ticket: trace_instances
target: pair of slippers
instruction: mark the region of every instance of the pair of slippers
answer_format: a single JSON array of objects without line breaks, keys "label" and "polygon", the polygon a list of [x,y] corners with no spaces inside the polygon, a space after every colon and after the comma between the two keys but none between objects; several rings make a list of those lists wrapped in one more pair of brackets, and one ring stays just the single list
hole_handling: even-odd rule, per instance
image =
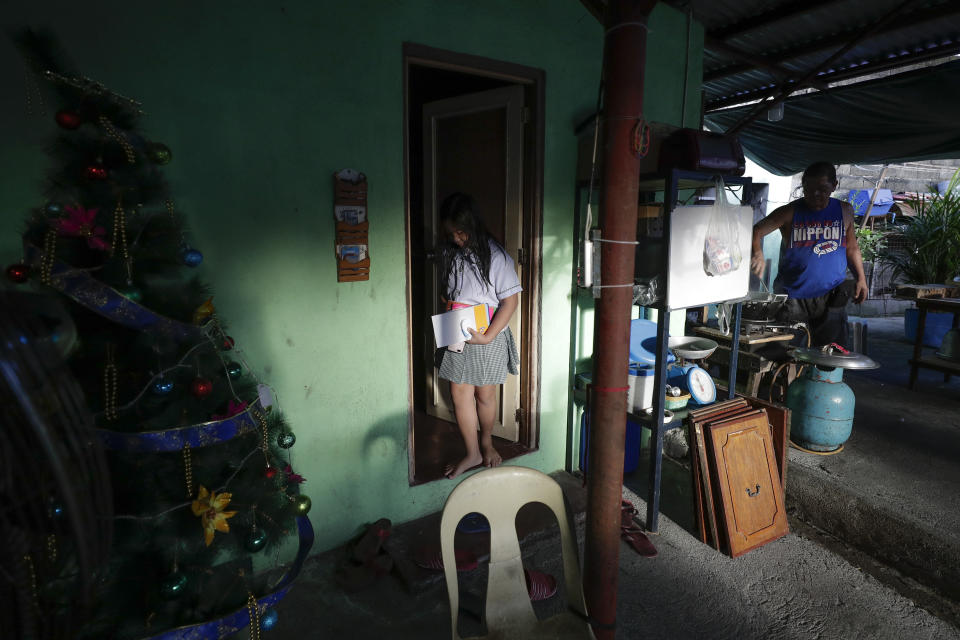
[{"label": "pair of slippers", "polygon": [[[533,601],[541,601],[549,598],[556,594],[557,588],[557,582],[554,576],[540,571],[524,569],[525,581],[529,597]],[[425,546],[416,550],[414,556],[414,563],[422,568],[435,571],[442,571],[444,567],[440,549],[432,546]],[[455,550],[455,561],[458,572],[472,571],[478,567],[478,560],[475,554],[466,550]]]},{"label": "pair of slippers", "polygon": [[639,513],[631,502],[627,500],[621,500],[621,538],[640,555],[646,557],[655,557],[658,553],[656,548],[639,526],[635,524],[634,517]]},{"label": "pair of slippers", "polygon": [[388,519],[382,518],[368,527],[361,536],[348,545],[346,554],[337,567],[335,577],[338,584],[346,591],[355,592],[371,585],[380,577],[390,572],[393,567],[393,559],[387,552],[384,546],[392,531],[392,522]]}]

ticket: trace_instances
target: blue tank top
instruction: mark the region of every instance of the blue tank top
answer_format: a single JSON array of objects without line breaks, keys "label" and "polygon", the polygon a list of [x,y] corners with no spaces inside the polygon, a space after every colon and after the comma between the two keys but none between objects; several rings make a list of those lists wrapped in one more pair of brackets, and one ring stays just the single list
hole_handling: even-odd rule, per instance
[{"label": "blue tank top", "polygon": [[827,293],[845,280],[847,268],[846,245],[841,202],[831,197],[828,206],[821,211],[810,211],[802,199],[794,203],[794,214],[789,238],[783,238],[779,270],[774,289],[787,293],[792,298],[804,299],[817,297]]}]

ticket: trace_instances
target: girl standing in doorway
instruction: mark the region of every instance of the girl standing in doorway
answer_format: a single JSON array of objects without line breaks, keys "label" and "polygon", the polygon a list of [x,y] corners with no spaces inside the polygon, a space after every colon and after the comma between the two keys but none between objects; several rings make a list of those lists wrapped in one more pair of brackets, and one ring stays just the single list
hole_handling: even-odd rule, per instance
[{"label": "girl standing in doorway", "polygon": [[480,464],[489,467],[500,465],[502,458],[493,445],[492,436],[497,410],[497,386],[504,382],[508,373],[515,375],[519,374],[519,359],[514,338],[507,324],[518,307],[519,294],[522,289],[512,260],[503,248],[489,233],[475,211],[472,199],[463,193],[455,193],[444,199],[440,209],[440,223],[450,245],[441,262],[441,283],[445,283],[447,304],[449,309],[486,303],[493,314],[489,326],[483,334],[470,329],[472,336],[465,344],[462,353],[445,349],[439,371],[439,377],[450,381],[457,425],[466,448],[466,455],[462,460],[447,465],[444,470],[446,477],[453,478]]}]

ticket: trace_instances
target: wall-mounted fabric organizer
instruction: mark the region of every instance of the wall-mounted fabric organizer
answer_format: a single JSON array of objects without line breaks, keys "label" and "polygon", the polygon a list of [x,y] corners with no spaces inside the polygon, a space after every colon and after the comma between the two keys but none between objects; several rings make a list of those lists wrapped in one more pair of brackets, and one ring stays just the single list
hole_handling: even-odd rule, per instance
[{"label": "wall-mounted fabric organizer", "polygon": [[364,174],[350,169],[344,169],[334,174],[334,215],[336,222],[336,241],[335,250],[338,282],[369,280],[370,263],[368,239],[367,198],[367,182]]}]

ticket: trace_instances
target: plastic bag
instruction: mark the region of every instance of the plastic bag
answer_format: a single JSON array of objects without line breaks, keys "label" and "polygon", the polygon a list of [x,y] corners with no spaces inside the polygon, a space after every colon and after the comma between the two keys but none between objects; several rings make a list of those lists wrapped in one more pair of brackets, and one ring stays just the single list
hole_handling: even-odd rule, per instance
[{"label": "plastic bag", "polygon": [[742,261],[739,232],[734,208],[726,202],[725,187],[722,180],[718,180],[716,184],[716,199],[711,213],[704,242],[703,257],[703,267],[708,276],[718,276],[733,272],[740,268]]},{"label": "plastic bag", "polygon": [[651,306],[660,300],[660,294],[661,284],[659,276],[654,278],[643,279],[636,281],[633,286],[633,295],[632,304],[636,304],[642,306]]}]

